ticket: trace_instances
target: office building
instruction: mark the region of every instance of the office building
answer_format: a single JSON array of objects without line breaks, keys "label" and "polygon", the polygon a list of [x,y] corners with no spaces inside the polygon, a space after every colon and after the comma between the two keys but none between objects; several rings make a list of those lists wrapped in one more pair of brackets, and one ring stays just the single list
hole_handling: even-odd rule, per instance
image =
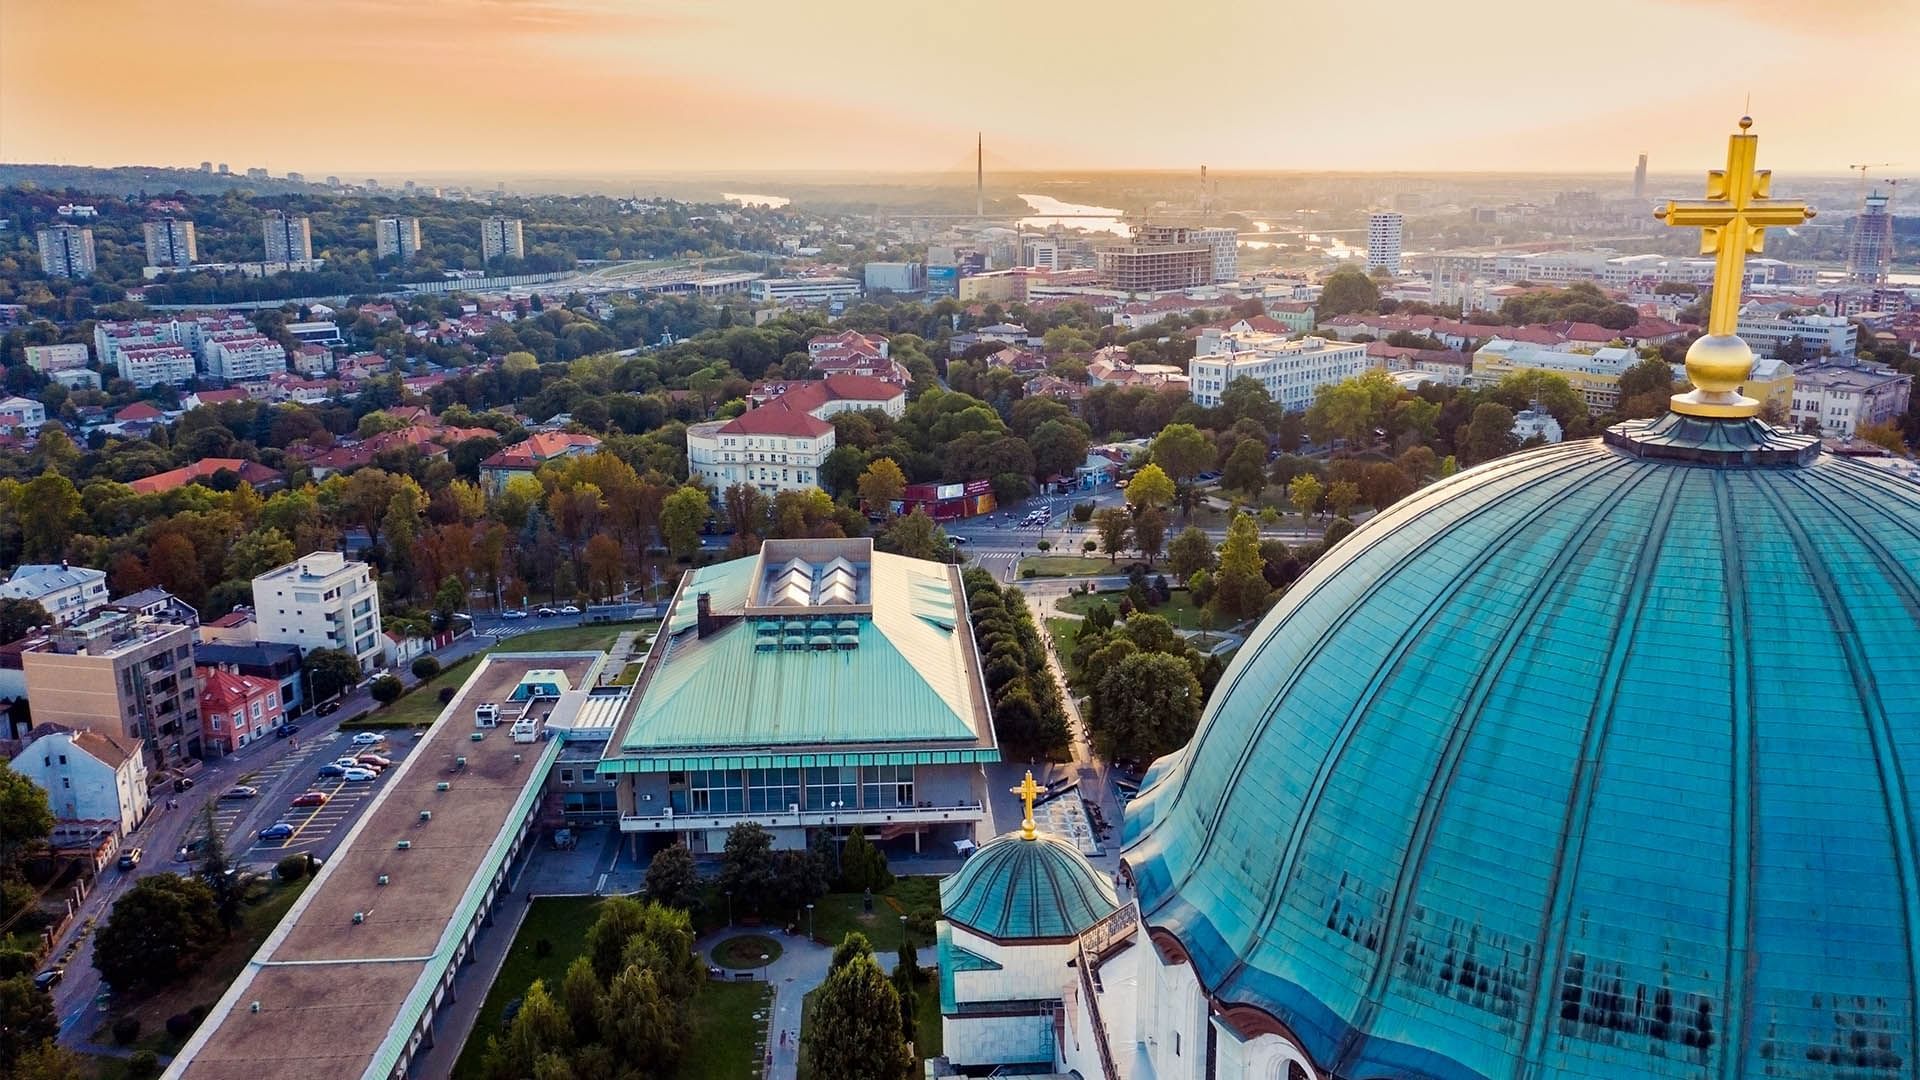
[{"label": "office building", "polygon": [[829,276],[793,278],[765,278],[753,280],[750,287],[750,298],[757,303],[773,303],[787,305],[816,305],[859,298],[861,291],[861,282],[850,278]]},{"label": "office building", "polygon": [[1261,384],[1274,402],[1289,411],[1303,411],[1312,404],[1317,388],[1358,376],[1369,366],[1365,343],[1347,343],[1311,337],[1293,341],[1281,334],[1249,330],[1245,332],[1207,328],[1196,341],[1196,354],[1189,364],[1189,397],[1206,408],[1219,405],[1222,393],[1237,379],[1250,378]]},{"label": "office building", "polygon": [[1858,329],[1849,319],[1834,316],[1812,315],[1793,315],[1777,317],[1743,313],[1737,321],[1737,332],[1759,356],[1778,356],[1790,342],[1797,343],[1802,357],[1809,359],[1825,356],[1847,358],[1855,355]]},{"label": "office building", "polygon": [[1795,371],[1790,418],[1795,427],[1834,437],[1851,437],[1864,425],[1894,423],[1907,414],[1911,399],[1914,377],[1883,365],[1855,359],[1836,359],[1798,366]]},{"label": "office building", "polygon": [[265,262],[303,262],[312,260],[310,219],[305,215],[290,214],[277,210],[269,210],[263,221]]},{"label": "office building", "polygon": [[1130,241],[1103,249],[1099,254],[1099,271],[1103,280],[1117,289],[1149,293],[1174,291],[1208,285],[1214,281],[1218,254],[1214,242],[1203,242],[1195,237],[1198,230],[1182,226],[1139,225],[1134,227]]},{"label": "office building", "polygon": [[1377,211],[1369,214],[1367,238],[1368,242],[1366,267],[1369,271],[1384,269],[1393,274],[1400,273],[1403,238],[1404,218],[1399,212]]},{"label": "office building", "polygon": [[1859,285],[1876,286],[1885,285],[1893,251],[1893,218],[1889,210],[1890,197],[1885,191],[1873,190],[1866,195],[1862,212],[1852,220],[1847,266],[1848,283]]},{"label": "office building", "polygon": [[42,271],[50,276],[68,278],[83,278],[91,275],[95,268],[94,241],[91,229],[83,226],[57,225],[38,230],[37,243]]},{"label": "office building", "polygon": [[0,598],[38,602],[56,624],[65,625],[81,620],[106,604],[109,600],[105,571],[61,563],[57,564],[24,564],[16,567],[9,579],[0,586]]},{"label": "office building", "polygon": [[395,216],[379,218],[375,223],[376,239],[376,253],[378,258],[396,258],[402,262],[408,262],[417,255],[421,247],[421,233],[419,221],[416,217]]},{"label": "office building", "polygon": [[751,485],[766,494],[820,487],[819,470],[835,446],[835,429],[828,419],[839,412],[875,409],[897,418],[905,412],[905,389],[892,383],[860,375],[834,375],[820,380],[758,384],[755,397],[763,403],[732,419],[693,424],[687,430],[689,472],[718,496],[735,483]]},{"label": "office building", "polygon": [[194,222],[169,217],[156,221],[145,222],[143,227],[147,265],[152,267],[185,268],[197,261],[197,246]]},{"label": "office building", "polygon": [[28,641],[21,651],[22,670],[35,721],[102,732],[130,743],[143,742],[152,772],[172,768],[199,752],[198,690],[193,668],[194,628],[108,608]]},{"label": "office building", "polygon": [[957,567],[873,551],[871,539],[767,540],[758,555],[702,567],[685,575],[598,768],[618,780],[619,829],[630,835],[682,838],[695,853],[719,852],[732,825],[753,821],[771,832],[776,849],[805,849],[824,835],[838,841],[856,827],[877,838],[913,838],[916,848],[973,840],[975,824],[984,819],[981,764],[1000,759]]},{"label": "office building", "polygon": [[104,730],[77,729],[54,723],[42,723],[29,730],[25,744],[13,759],[10,767],[46,792],[49,808],[57,822],[85,822],[109,825],[114,834],[125,837],[141,824],[151,807],[146,764],[138,742]]},{"label": "office building", "polygon": [[1236,230],[1226,227],[1206,227],[1193,230],[1191,235],[1195,242],[1207,244],[1213,249],[1213,263],[1212,280],[1216,283],[1238,281],[1238,234]]},{"label": "office building", "polygon": [[303,656],[318,648],[341,650],[355,657],[364,672],[376,667],[383,650],[379,597],[366,564],[350,561],[338,552],[318,551],[252,579],[257,640],[298,645]]},{"label": "office building", "polygon": [[490,217],[482,221],[481,247],[484,260],[489,262],[502,258],[524,259],[522,220],[502,217]]},{"label": "office building", "polygon": [[926,290],[926,281],[922,264],[915,262],[869,262],[863,265],[863,282],[865,290],[869,292],[883,290],[899,293],[916,293]]}]

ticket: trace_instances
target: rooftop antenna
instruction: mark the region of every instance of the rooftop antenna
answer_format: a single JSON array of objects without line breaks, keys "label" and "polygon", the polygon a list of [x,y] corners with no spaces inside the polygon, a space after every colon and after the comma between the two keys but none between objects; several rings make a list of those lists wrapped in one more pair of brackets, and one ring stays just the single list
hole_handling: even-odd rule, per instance
[{"label": "rooftop antenna", "polygon": [[1207,166],[1203,164],[1200,168],[1200,200],[1201,220],[1203,225],[1210,221],[1211,201],[1207,179]]},{"label": "rooftop antenna", "polygon": [[976,217],[984,218],[984,173],[983,134],[977,131],[976,164]]}]

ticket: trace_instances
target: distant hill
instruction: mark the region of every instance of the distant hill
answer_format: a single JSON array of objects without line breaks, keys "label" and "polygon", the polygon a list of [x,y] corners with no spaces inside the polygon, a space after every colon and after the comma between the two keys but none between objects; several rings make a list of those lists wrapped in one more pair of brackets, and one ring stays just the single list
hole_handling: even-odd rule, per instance
[{"label": "distant hill", "polygon": [[191,169],[139,166],[120,166],[108,168],[45,164],[0,164],[0,187],[31,183],[44,190],[57,191],[67,189],[96,194],[129,195],[142,193],[153,194],[176,191],[205,195],[218,195],[237,190],[247,190],[259,194],[286,194],[329,191],[324,185],[308,182],[290,182],[284,179],[251,179],[241,175],[222,175]]}]

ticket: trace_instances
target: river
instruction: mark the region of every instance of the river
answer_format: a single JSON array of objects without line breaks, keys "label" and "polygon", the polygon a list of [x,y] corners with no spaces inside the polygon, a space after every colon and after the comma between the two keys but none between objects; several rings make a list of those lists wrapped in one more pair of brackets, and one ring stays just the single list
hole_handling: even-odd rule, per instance
[{"label": "river", "polygon": [[722,193],[723,199],[744,206],[778,209],[788,206],[791,202],[790,198],[776,195],[741,193]]},{"label": "river", "polygon": [[1056,225],[1069,229],[1077,229],[1126,236],[1130,234],[1130,227],[1123,221],[1124,211],[1120,209],[1064,202],[1045,195],[1021,193],[1019,197],[1035,211],[1035,215],[1019,219],[1019,227],[1044,230]]}]

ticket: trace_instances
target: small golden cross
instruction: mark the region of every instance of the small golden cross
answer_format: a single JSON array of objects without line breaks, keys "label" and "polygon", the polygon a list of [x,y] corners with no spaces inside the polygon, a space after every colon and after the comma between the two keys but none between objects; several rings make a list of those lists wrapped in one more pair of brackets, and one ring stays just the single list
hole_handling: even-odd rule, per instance
[{"label": "small golden cross", "polygon": [[1763,252],[1764,228],[1800,225],[1815,216],[1815,211],[1802,202],[1783,202],[1770,199],[1771,170],[1755,170],[1758,136],[1747,133],[1753,119],[1743,116],[1739,122],[1740,133],[1730,136],[1726,169],[1709,171],[1705,200],[1673,201],[1654,213],[1669,226],[1701,228],[1700,253],[1717,256],[1708,328],[1710,335],[1734,335],[1744,280],[1745,256]]},{"label": "small golden cross", "polygon": [[1037,839],[1036,823],[1033,816],[1035,800],[1043,790],[1035,781],[1031,770],[1028,770],[1022,784],[1010,790],[1015,794],[1021,796],[1025,804],[1025,815],[1022,825],[1022,838],[1028,840]]}]

